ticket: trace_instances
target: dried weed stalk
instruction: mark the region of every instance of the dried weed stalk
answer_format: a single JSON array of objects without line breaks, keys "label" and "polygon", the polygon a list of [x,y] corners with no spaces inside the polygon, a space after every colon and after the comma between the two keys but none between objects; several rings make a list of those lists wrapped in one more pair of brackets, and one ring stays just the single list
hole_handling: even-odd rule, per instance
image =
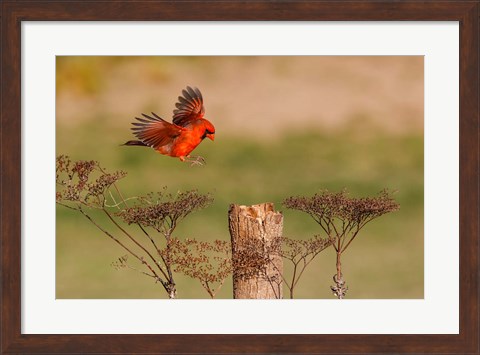
[{"label": "dried weed stalk", "polygon": [[337,255],[336,266],[337,271],[333,278],[335,283],[331,288],[334,295],[340,299],[344,298],[348,289],[343,278],[341,267],[341,257],[343,252],[347,249],[363,227],[372,220],[385,214],[399,209],[399,204],[395,201],[387,190],[383,190],[376,197],[354,198],[350,197],[345,190],[335,193],[324,190],[311,197],[290,197],[285,199],[283,203],[285,207],[301,211],[307,213],[317,222],[328,237],[329,240],[333,240],[332,244],[335,249]]},{"label": "dried weed stalk", "polygon": [[[138,271],[150,277],[161,284],[170,298],[175,298],[177,292],[173,274],[173,266],[171,254],[171,244],[172,234],[179,222],[192,212],[207,207],[213,200],[210,195],[202,195],[195,191],[180,192],[176,194],[169,194],[164,191],[156,194],[150,194],[145,197],[133,197],[125,200],[115,183],[127,174],[122,171],[108,173],[95,161],[79,161],[72,163],[67,156],[62,155],[56,158],[56,181],[57,185],[56,200],[58,204],[79,212],[101,231],[123,248],[127,252],[127,256],[122,257],[113,265],[119,268],[127,267]],[[145,238],[140,238],[123,227],[119,218],[129,225],[133,224],[138,226]],[[111,224],[110,228],[92,215],[91,210],[100,210]],[[141,264],[144,270],[139,269],[128,265],[128,256],[132,257]],[[128,206],[128,200],[134,200],[134,206]],[[148,230],[153,228],[155,235]],[[164,237],[159,239],[158,234]]]},{"label": "dried weed stalk", "polygon": [[[292,239],[284,237],[276,238],[268,242],[261,239],[250,239],[243,241],[241,246],[237,246],[233,260],[233,270],[235,276],[243,279],[256,278],[263,278],[269,282],[275,295],[280,297],[279,289],[284,284],[288,287],[290,298],[294,299],[294,290],[307,267],[320,252],[324,250],[334,242],[334,240],[328,239],[323,239],[318,236],[312,238],[307,240],[302,240]],[[293,267],[292,277],[289,281],[282,272],[277,268],[275,260],[278,256],[292,263]],[[277,272],[268,272],[268,267]],[[273,274],[279,277],[271,276],[267,276]]]},{"label": "dried weed stalk", "polygon": [[267,243],[261,239],[252,238],[241,241],[243,242],[235,244],[235,250],[233,260],[233,267],[234,277],[245,280],[255,277],[263,277],[266,273],[266,268],[272,260],[271,257],[274,253],[274,251],[277,247],[275,243]]},{"label": "dried weed stalk", "polygon": [[242,280],[254,279],[264,280],[268,282],[274,294],[277,299],[281,297],[281,288],[283,282],[281,272],[276,265],[279,253],[277,251],[281,238],[276,238],[268,241],[264,239],[256,238],[239,239],[232,245],[233,251],[232,261],[233,267],[233,275],[235,279]]},{"label": "dried weed stalk", "polygon": [[288,280],[282,275],[284,283],[288,287],[291,299],[294,299],[294,290],[307,267],[319,253],[334,243],[334,239],[322,238],[315,236],[307,240],[292,239],[284,237],[277,242],[280,244],[275,250],[281,257],[293,264],[293,270],[291,280]]},{"label": "dried weed stalk", "polygon": [[169,257],[176,272],[180,272],[195,279],[199,280],[202,286],[207,292],[212,299],[213,299],[223,285],[227,277],[232,273],[231,252],[231,244],[225,241],[216,240],[210,243],[193,239],[180,240],[173,237],[170,241],[170,251],[169,255],[164,255],[165,258]]}]

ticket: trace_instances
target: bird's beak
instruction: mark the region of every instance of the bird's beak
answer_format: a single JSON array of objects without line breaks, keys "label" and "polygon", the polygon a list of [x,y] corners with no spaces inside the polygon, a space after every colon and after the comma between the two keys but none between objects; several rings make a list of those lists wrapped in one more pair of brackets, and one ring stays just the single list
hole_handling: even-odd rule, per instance
[{"label": "bird's beak", "polygon": [[207,134],[206,137],[207,137],[213,141],[214,141],[215,136],[214,133],[209,133],[211,134]]}]

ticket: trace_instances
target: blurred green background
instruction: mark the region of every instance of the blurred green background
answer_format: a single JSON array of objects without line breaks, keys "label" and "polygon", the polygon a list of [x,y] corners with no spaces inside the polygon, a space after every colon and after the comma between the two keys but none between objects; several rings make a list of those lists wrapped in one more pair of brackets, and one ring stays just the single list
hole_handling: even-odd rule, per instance
[{"label": "blurred green background", "polygon": [[[401,205],[400,211],[383,216],[367,225],[342,257],[343,272],[349,288],[347,298],[423,298],[423,207],[424,147],[423,132],[423,56],[367,57],[102,57],[61,57],[57,59],[56,134],[56,153],[70,155],[72,160],[98,160],[108,171],[125,170],[129,175],[118,183],[125,196],[138,196],[167,187],[169,192],[196,188],[203,193],[213,193],[215,200],[210,207],[187,217],[178,227],[175,236],[208,240],[229,240],[227,213],[230,203],[251,204],[271,202],[284,213],[284,234],[289,237],[308,238],[321,232],[320,228],[309,216],[283,208],[280,201],[293,194],[310,196],[321,189],[336,191],[346,187],[353,197],[374,195],[385,187],[396,191],[395,198]],[[167,298],[163,288],[149,278],[131,270],[117,270],[109,265],[126,252],[76,212],[57,205],[56,268],[56,298]],[[207,117],[216,127],[215,143],[206,139],[192,154],[206,157],[207,166],[192,167],[143,147],[121,147],[122,143],[133,138],[130,129],[133,116],[153,112],[170,121],[176,99],[186,85],[197,86],[203,93]],[[335,251],[331,247],[320,254],[305,273],[296,289],[296,298],[333,298],[329,288],[335,269]],[[197,281],[177,274],[178,298],[209,298]],[[232,298],[232,280],[228,279],[216,298]],[[292,271],[286,263],[287,275]]]}]

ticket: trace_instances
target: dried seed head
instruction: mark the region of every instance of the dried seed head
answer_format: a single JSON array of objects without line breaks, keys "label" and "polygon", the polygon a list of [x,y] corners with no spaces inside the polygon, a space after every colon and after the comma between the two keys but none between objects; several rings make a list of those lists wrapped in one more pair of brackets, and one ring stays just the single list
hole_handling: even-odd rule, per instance
[{"label": "dried seed head", "polygon": [[174,194],[162,192],[155,194],[150,194],[145,197],[138,199],[139,203],[135,207],[126,208],[116,214],[129,224],[140,224],[145,227],[151,227],[160,232],[165,233],[176,226],[177,223],[191,213],[206,207],[214,200],[209,194],[206,195],[200,194],[195,190],[181,192]]},{"label": "dried seed head", "polygon": [[324,190],[311,197],[290,197],[284,200],[283,205],[288,208],[305,212],[312,216],[316,221],[339,219],[339,220],[359,224],[367,220],[373,219],[389,212],[395,211],[399,209],[399,204],[395,201],[387,190],[383,190],[376,197],[354,198],[349,197],[345,190],[335,193]]},{"label": "dried seed head", "polygon": [[122,171],[117,171],[113,173],[108,173],[104,171],[98,162],[94,161],[77,161],[72,164],[68,156],[60,155],[56,161],[56,181],[58,188],[56,195],[57,202],[67,201],[83,203],[84,205],[96,206],[100,205],[106,200],[104,195],[107,191],[115,182],[124,177],[126,173]]},{"label": "dried seed head", "polygon": [[161,256],[170,262],[175,272],[180,272],[199,281],[212,298],[218,290],[223,284],[226,278],[232,273],[231,250],[231,246],[229,242],[217,240],[212,242],[198,241],[194,239],[190,239],[180,240],[176,238],[171,238],[168,243],[167,247],[161,251]]}]

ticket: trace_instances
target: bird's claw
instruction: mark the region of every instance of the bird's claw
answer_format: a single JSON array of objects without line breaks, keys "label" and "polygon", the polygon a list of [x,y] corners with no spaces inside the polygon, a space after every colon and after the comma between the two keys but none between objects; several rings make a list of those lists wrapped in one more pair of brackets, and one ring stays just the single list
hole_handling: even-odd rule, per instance
[{"label": "bird's claw", "polygon": [[199,156],[191,156],[185,161],[191,164],[190,165],[190,166],[194,166],[199,165],[197,166],[202,166],[206,165],[206,161],[203,157]]}]

